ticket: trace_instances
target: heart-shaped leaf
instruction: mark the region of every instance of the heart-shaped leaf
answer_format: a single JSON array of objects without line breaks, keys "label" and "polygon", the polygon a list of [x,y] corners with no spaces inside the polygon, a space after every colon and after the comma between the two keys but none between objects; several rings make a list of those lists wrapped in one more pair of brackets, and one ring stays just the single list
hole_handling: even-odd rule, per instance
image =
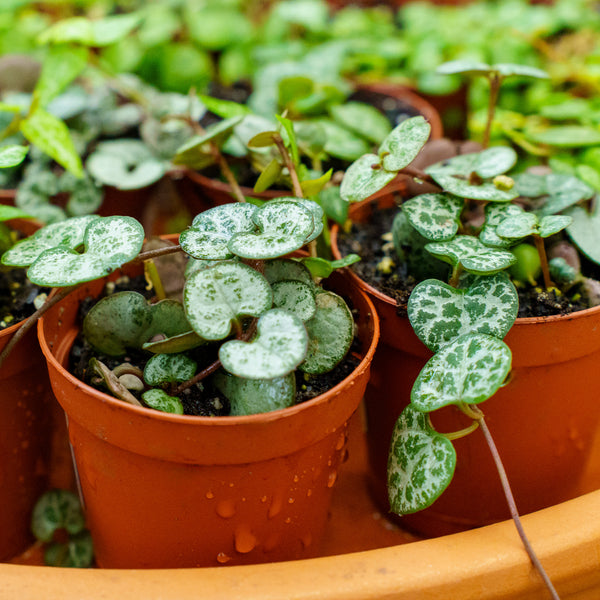
[{"label": "heart-shaped leaf", "polygon": [[497,226],[509,217],[517,216],[524,212],[519,205],[510,203],[506,204],[502,203],[490,203],[485,206],[485,223],[479,235],[479,240],[486,245],[501,248],[509,248],[513,243],[511,240],[500,237],[497,233]]},{"label": "heart-shaped leaf", "polygon": [[406,215],[411,225],[425,238],[432,241],[445,241],[451,239],[457,233],[460,223],[460,215],[464,206],[464,199],[438,193],[432,193],[416,196],[403,203],[402,210]]},{"label": "heart-shaped leaf", "polygon": [[265,204],[254,213],[253,219],[259,229],[259,233],[237,233],[231,239],[228,246],[232,253],[243,258],[252,259],[264,259],[275,258],[289,253],[302,247],[312,235],[315,229],[315,224],[311,210],[298,203],[290,201],[272,201]]},{"label": "heart-shaped leaf", "polygon": [[450,440],[437,432],[431,427],[428,415],[417,411],[409,405],[400,415],[393,430],[387,470],[388,491],[391,511],[399,515],[414,513],[430,506],[447,487],[452,479],[456,464],[456,453]]},{"label": "heart-shaped leaf", "polygon": [[181,415],[183,414],[183,406],[179,398],[171,396],[161,389],[150,389],[142,394],[142,398],[146,405],[155,410],[163,412]]},{"label": "heart-shaped leaf", "polygon": [[480,333],[464,335],[445,345],[428,361],[418,376],[411,391],[411,404],[417,410],[428,412],[453,404],[467,403],[472,404],[483,402],[492,396],[504,382],[511,368],[511,352],[507,345],[496,337]]},{"label": "heart-shaped leaf", "polygon": [[329,107],[329,112],[335,121],[367,139],[375,144],[381,144],[386,137],[391,133],[392,129],[390,122],[383,113],[371,105],[359,102],[348,101],[342,104],[337,104]]},{"label": "heart-shaped leaf", "polygon": [[256,227],[253,220],[253,216],[258,209],[254,205],[247,203],[237,203],[218,206],[201,213],[194,218],[191,227],[181,233],[179,240],[183,251],[194,258],[208,260],[214,260],[227,259],[233,257],[233,253],[229,250],[228,245],[232,236],[237,233],[254,231]]},{"label": "heart-shaped leaf", "polygon": [[28,152],[28,147],[20,145],[8,145],[0,147],[0,168],[5,168],[17,166],[24,160]]},{"label": "heart-shaped leaf", "polygon": [[476,238],[472,236],[460,235],[450,241],[430,243],[425,246],[426,250],[436,257],[456,267],[460,265],[467,272],[479,275],[490,275],[507,268],[517,261],[511,252],[505,250],[492,248],[483,244]]},{"label": "heart-shaped leaf", "polygon": [[364,200],[382,189],[396,177],[396,172],[390,171],[383,169],[379,156],[372,154],[365,154],[349,166],[345,173],[340,189],[340,194],[342,199],[348,202],[356,202]]},{"label": "heart-shaped leaf", "polygon": [[35,504],[32,515],[31,528],[36,539],[45,542],[51,541],[56,531],[63,529],[70,534],[77,534],[84,529],[85,523],[79,499],[73,492],[66,490],[59,490],[55,489],[44,493]]},{"label": "heart-shaped leaf", "polygon": [[158,386],[168,383],[176,383],[186,381],[194,376],[196,371],[197,363],[185,354],[156,354],[146,363],[143,376],[146,383],[151,386]]},{"label": "heart-shaped leaf", "polygon": [[120,356],[125,354],[128,348],[140,348],[155,336],[168,337],[179,335],[190,331],[191,327],[186,318],[183,307],[180,303],[172,300],[163,300],[155,304],[150,304],[139,292],[125,291],[113,294],[102,299],[92,307],[84,319],[83,328],[84,337],[98,351],[111,356]]},{"label": "heart-shaped leaf", "polygon": [[282,197],[271,201],[270,204],[276,204],[282,202],[293,202],[309,210],[312,215],[314,224],[314,228],[311,234],[306,238],[305,243],[308,243],[318,237],[323,230],[323,221],[324,215],[323,210],[317,202],[309,199],[292,197]]},{"label": "heart-shaped leaf", "polygon": [[310,271],[299,261],[290,259],[281,258],[264,262],[264,275],[268,282],[272,284],[277,282],[290,280],[302,282],[309,286],[315,286]]},{"label": "heart-shaped leaf", "polygon": [[302,361],[305,357],[308,343],[308,336],[305,326],[299,318],[284,309],[272,309],[262,315],[257,323],[257,336],[250,343],[236,340],[226,342],[219,348],[219,358],[224,368],[232,374],[250,379],[271,379],[284,376],[292,372]]},{"label": "heart-shaped leaf", "polygon": [[87,568],[92,566],[94,555],[93,542],[89,531],[85,530],[69,537],[68,541],[64,543],[58,542],[50,544],[44,551],[44,564],[54,567],[75,568]]},{"label": "heart-shaped leaf", "polygon": [[308,349],[305,360],[299,367],[302,371],[313,374],[328,372],[334,368],[344,357],[350,348],[354,335],[354,321],[350,310],[343,299],[332,292],[327,291],[316,294],[316,313],[310,320],[305,323],[309,336]]},{"label": "heart-shaped leaf", "polygon": [[218,371],[213,378],[215,385],[227,398],[230,402],[230,415],[237,416],[265,413],[293,406],[295,399],[295,375],[291,373],[283,377],[278,377],[271,379],[247,379],[233,375],[224,371]]},{"label": "heart-shaped leaf", "polygon": [[316,312],[315,298],[312,284],[310,285],[297,281],[280,281],[272,284],[273,298],[273,306],[279,308],[285,309],[291,312],[303,321],[306,321],[312,318]]},{"label": "heart-shaped leaf", "polygon": [[95,218],[87,227],[84,236],[85,252],[80,254],[62,247],[52,248],[41,253],[29,268],[27,275],[30,280],[39,285],[51,287],[64,287],[104,277],[138,255],[143,245],[144,233],[143,227],[134,218],[121,216]]},{"label": "heart-shaped leaf", "polygon": [[187,318],[198,335],[206,340],[219,340],[228,336],[234,323],[240,324],[241,317],[246,316],[257,317],[272,306],[272,292],[268,282],[260,273],[246,265],[239,263],[219,263],[211,268],[193,273],[185,283],[183,300]]},{"label": "heart-shaped leaf", "polygon": [[532,235],[537,235],[543,238],[549,237],[564,229],[571,224],[572,218],[568,216],[558,215],[550,215],[539,218],[534,213],[524,213],[509,217],[502,221],[496,228],[496,233],[501,237],[516,240]]},{"label": "heart-shaped leaf", "polygon": [[418,116],[407,119],[394,128],[382,143],[379,149],[379,155],[381,158],[383,168],[387,171],[397,172],[411,163],[419,153],[429,138],[431,130],[429,123],[422,116]]},{"label": "heart-shaped leaf", "polygon": [[412,291],[407,305],[408,317],[415,333],[428,348],[436,352],[444,345],[467,333],[484,333],[502,339],[512,326],[517,316],[519,303],[516,289],[506,274],[502,272],[489,276],[471,276],[461,281],[461,288],[457,289],[438,280],[430,279],[419,283]]}]

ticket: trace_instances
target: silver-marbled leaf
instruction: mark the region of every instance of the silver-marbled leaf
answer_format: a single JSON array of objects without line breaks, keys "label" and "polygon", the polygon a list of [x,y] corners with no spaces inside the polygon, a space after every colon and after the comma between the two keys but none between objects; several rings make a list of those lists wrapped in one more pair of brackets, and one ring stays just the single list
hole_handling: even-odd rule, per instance
[{"label": "silver-marbled leaf", "polygon": [[412,226],[425,238],[432,241],[445,241],[451,239],[457,233],[460,223],[460,215],[464,206],[464,199],[440,193],[429,193],[420,195],[412,198],[403,203],[402,208]]},{"label": "silver-marbled leaf", "polygon": [[431,130],[431,127],[423,116],[416,116],[403,121],[392,130],[383,141],[380,146],[379,151],[383,167],[386,171],[397,172],[411,163],[419,153],[429,138]]},{"label": "silver-marbled leaf", "polygon": [[507,203],[488,203],[485,207],[485,222],[478,239],[485,245],[500,248],[508,248],[514,243],[510,240],[499,236],[496,230],[498,225],[504,220],[509,217],[518,215],[523,213],[523,208],[517,204]]},{"label": "silver-marbled leaf", "polygon": [[143,374],[145,382],[151,386],[158,386],[162,384],[184,382],[193,377],[196,371],[197,363],[185,354],[181,353],[173,354],[156,354],[146,363]]},{"label": "silver-marbled leaf", "polygon": [[272,284],[273,298],[273,307],[282,308],[287,310],[299,317],[303,322],[313,318],[316,312],[316,307],[314,291],[314,286],[297,281],[280,281]]},{"label": "silver-marbled leaf", "polygon": [[183,414],[183,406],[179,398],[167,394],[164,390],[155,388],[147,391],[142,394],[142,398],[145,404],[152,409],[164,412],[181,415]]},{"label": "silver-marbled leaf", "polygon": [[350,166],[346,171],[343,178],[340,189],[340,195],[342,199],[348,202],[356,202],[364,200],[382,189],[396,177],[397,173],[392,171],[385,170],[382,166],[380,157],[374,154],[365,154],[353,163]]}]

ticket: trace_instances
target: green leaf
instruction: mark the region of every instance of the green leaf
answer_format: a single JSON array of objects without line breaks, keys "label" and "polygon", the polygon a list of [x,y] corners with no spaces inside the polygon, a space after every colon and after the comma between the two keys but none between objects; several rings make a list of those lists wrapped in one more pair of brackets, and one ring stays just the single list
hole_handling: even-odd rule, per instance
[{"label": "green leaf", "polygon": [[197,94],[200,100],[209,111],[225,119],[229,119],[239,117],[244,117],[253,113],[246,105],[231,101],[225,100],[202,94]]},{"label": "green leaf", "polygon": [[295,399],[295,377],[293,373],[285,376],[268,379],[247,379],[233,375],[224,371],[218,371],[213,378],[215,385],[227,398],[230,402],[230,415],[237,416],[265,413],[293,406]]},{"label": "green leaf", "polygon": [[193,331],[188,331],[177,335],[173,335],[154,341],[146,342],[142,344],[142,349],[155,354],[171,354],[185,352],[199,346],[207,343],[207,341],[200,337]]},{"label": "green leaf", "polygon": [[436,73],[448,75],[449,74],[488,74],[492,69],[491,65],[486,63],[468,60],[454,60],[443,63],[436,68]]},{"label": "green leaf", "polygon": [[83,334],[87,341],[98,351],[111,356],[120,356],[125,354],[128,348],[140,348],[155,336],[168,337],[184,334],[190,331],[191,327],[186,318],[182,305],[178,302],[167,299],[151,305],[142,294],[132,291],[125,291],[112,294],[102,299],[91,308],[83,321]]},{"label": "green leaf", "polygon": [[273,298],[273,307],[287,310],[302,320],[306,321],[312,318],[316,312],[316,307],[314,291],[312,282],[310,285],[297,281],[288,280],[276,282],[272,284]]},{"label": "green leaf", "polygon": [[354,321],[350,310],[343,299],[332,292],[321,292],[316,295],[316,314],[306,322],[306,328],[309,336],[308,349],[305,360],[299,367],[302,371],[312,374],[324,373],[330,371],[344,358],[351,346],[354,336]]},{"label": "green leaf", "polygon": [[573,242],[582,253],[595,263],[600,264],[600,236],[597,235],[600,230],[600,211],[598,207],[600,203],[596,203],[592,211],[588,212],[585,208],[577,206],[568,210],[567,215],[573,218],[573,223],[566,229],[567,233]]},{"label": "green leaf", "polygon": [[413,197],[402,204],[402,211],[405,212],[410,223],[422,236],[432,241],[445,241],[451,239],[457,232],[460,225],[460,215],[464,206],[464,200],[441,193],[430,193]]},{"label": "green leaf", "polygon": [[53,159],[67,170],[79,177],[83,177],[83,169],[80,158],[76,150],[68,128],[65,123],[41,108],[37,108],[33,113],[21,121],[20,130],[27,140]]},{"label": "green leaf", "polygon": [[566,228],[571,224],[573,220],[572,217],[564,215],[551,215],[542,217],[539,227],[539,233],[540,237],[545,238],[552,236]]},{"label": "green leaf", "polygon": [[[346,128],[331,120],[325,118],[311,119],[310,123],[317,125],[324,130],[325,138],[325,142],[324,151],[331,156],[346,161],[354,161],[359,159],[363,154],[368,153],[371,149],[371,145],[368,141]],[[375,162],[379,162],[378,158]]]},{"label": "green leaf", "polygon": [[542,215],[550,215],[560,212],[581,201],[589,199],[594,196],[594,189],[573,175],[561,173],[552,173],[547,176],[547,184],[549,192],[549,197],[538,211]]},{"label": "green leaf", "polygon": [[155,410],[163,412],[181,415],[183,414],[183,406],[179,398],[171,396],[161,389],[150,389],[142,394],[142,398],[146,405]]},{"label": "green leaf", "polygon": [[289,149],[291,157],[293,164],[297,166],[299,163],[299,154],[293,122],[289,119],[282,117],[276,114],[275,116],[279,123],[283,126],[284,130],[287,135],[287,143],[286,145]]},{"label": "green leaf", "polygon": [[465,271],[478,275],[490,275],[507,268],[517,261],[511,252],[486,246],[473,236],[460,235],[447,242],[430,243],[425,246],[426,250],[436,257],[450,264],[454,267],[461,265]]},{"label": "green leaf", "polygon": [[315,196],[321,192],[326,184],[329,182],[333,174],[333,169],[330,169],[320,177],[314,179],[301,181],[301,188],[304,196],[309,197]]},{"label": "green leaf", "polygon": [[546,79],[549,77],[547,73],[539,69],[525,65],[510,63],[499,63],[491,65],[481,62],[465,60],[453,60],[445,63],[439,66],[435,71],[440,74],[478,74],[487,75],[495,73],[503,77],[516,76],[521,76],[542,79]]},{"label": "green leaf", "polygon": [[259,273],[250,267],[241,263],[221,263],[209,269],[194,272],[185,283],[183,301],[187,317],[194,330],[203,338],[209,340],[221,340],[230,334],[233,323],[240,323],[240,319],[245,316],[257,317],[272,306],[272,291],[266,279]]},{"label": "green leaf", "polygon": [[553,235],[570,225],[572,221],[571,217],[559,215],[551,215],[538,218],[534,213],[523,213],[517,215],[508,217],[499,224],[496,229],[496,233],[501,237],[510,239],[515,241],[531,235],[538,235],[543,238]]},{"label": "green leaf", "polygon": [[31,530],[36,539],[45,542],[51,541],[56,531],[64,529],[70,534],[77,534],[84,529],[85,523],[79,499],[75,494],[67,490],[51,490],[43,494],[36,503],[32,513]]},{"label": "green leaf", "polygon": [[309,286],[315,286],[311,274],[311,273],[303,263],[299,261],[291,259],[281,258],[277,259],[265,261],[264,266],[264,276],[271,285],[280,281],[286,281],[290,280],[302,282]]},{"label": "green leaf", "polygon": [[342,104],[337,104],[329,107],[329,112],[334,120],[343,126],[351,130],[375,144],[379,145],[392,132],[392,126],[384,114],[374,107],[370,105],[359,102],[348,101]]},{"label": "green leaf", "polygon": [[419,153],[429,138],[431,130],[429,123],[422,116],[418,116],[407,119],[394,128],[390,134],[385,138],[380,147],[378,152],[381,159],[383,168],[387,171],[397,172],[411,163]]},{"label": "green leaf", "polygon": [[250,203],[236,203],[218,206],[198,214],[193,221],[191,227],[181,233],[179,240],[183,251],[195,258],[209,260],[227,259],[234,256],[227,245],[234,234],[242,232],[252,232],[256,228],[253,217],[258,208]]},{"label": "green leaf", "polygon": [[464,335],[445,345],[429,360],[418,375],[411,392],[411,405],[419,411],[428,412],[453,404],[477,404],[490,398],[503,384],[511,368],[511,352],[507,345],[496,337],[480,333]]},{"label": "green leaf", "polygon": [[41,106],[45,106],[65,89],[83,70],[87,64],[88,56],[88,50],[85,48],[75,48],[71,46],[57,46],[49,49],[42,64],[42,69],[34,91],[38,98]]},{"label": "green leaf", "polygon": [[430,424],[428,415],[417,411],[410,404],[404,410],[398,419],[393,430],[387,471],[388,489],[391,510],[398,515],[414,513],[430,506],[442,493],[447,487],[452,479],[456,464],[456,453],[450,440],[435,431]]},{"label": "green leaf", "polygon": [[383,169],[379,156],[372,154],[365,154],[351,165],[346,171],[343,178],[340,190],[341,198],[347,202],[356,202],[364,200],[382,189],[396,177],[396,173]]},{"label": "green leaf", "polygon": [[19,145],[9,145],[0,147],[0,168],[7,168],[16,166],[22,163],[28,152],[28,147]]},{"label": "green leaf", "polygon": [[513,325],[517,316],[519,303],[516,289],[506,274],[502,272],[494,275],[481,277],[473,276],[464,279],[458,289],[435,279],[429,279],[419,283],[412,291],[407,305],[408,317],[415,333],[428,348],[435,352],[446,344],[467,333],[483,333],[502,339]]},{"label": "green leaf", "polygon": [[343,226],[348,219],[348,203],[341,198],[340,191],[340,186],[329,186],[320,191],[318,200],[328,218],[333,220]]},{"label": "green leaf", "polygon": [[43,251],[59,246],[74,250],[83,244],[86,227],[99,217],[92,215],[80,217],[75,217],[66,221],[45,226],[29,237],[16,243],[13,247],[2,256],[2,263],[11,266],[30,266]]},{"label": "green leaf", "polygon": [[255,211],[253,219],[260,232],[237,233],[233,235],[229,243],[229,250],[234,254],[243,258],[260,260],[281,256],[300,248],[307,242],[315,230],[315,222],[310,209],[297,202],[286,199],[282,200],[270,201]]},{"label": "green leaf", "polygon": [[44,552],[44,563],[49,566],[55,567],[74,568],[87,568],[92,566],[94,555],[93,543],[90,532],[86,530],[69,537],[69,540],[65,543],[54,543],[48,546]]},{"label": "green leaf", "polygon": [[498,63],[493,65],[492,64],[493,69],[499,73],[503,77],[515,76],[524,77],[529,77],[539,79],[548,79],[549,77],[548,73],[540,69],[526,65],[510,63]]},{"label": "green leaf", "polygon": [[523,211],[522,207],[516,204],[508,203],[490,203],[485,206],[485,224],[479,235],[479,240],[486,245],[501,248],[509,248],[513,243],[512,241],[501,237],[497,234],[497,226],[509,217],[520,215]]},{"label": "green leaf", "polygon": [[64,287],[104,277],[138,255],[143,244],[144,236],[144,229],[134,218],[121,216],[99,217],[92,221],[85,231],[84,240],[85,251],[81,254],[61,247],[52,248],[42,252],[29,268],[27,275],[30,280],[39,285],[51,287]]},{"label": "green leaf", "polygon": [[305,257],[300,260],[309,270],[313,277],[326,278],[335,270],[349,266],[361,260],[360,256],[356,254],[350,254],[338,260],[330,261],[320,257]]},{"label": "green leaf", "polygon": [[585,126],[569,125],[549,127],[539,132],[531,132],[527,134],[527,137],[534,142],[562,148],[575,148],[587,146],[595,146],[600,144],[600,131],[596,128]]},{"label": "green leaf", "polygon": [[280,179],[282,171],[282,166],[277,158],[273,158],[267,165],[261,173],[254,186],[253,191],[256,193],[261,193],[269,188],[276,183]]},{"label": "green leaf", "polygon": [[12,206],[0,204],[0,222],[2,222],[18,218],[32,218],[27,213],[19,208]]},{"label": "green leaf", "polygon": [[177,383],[186,381],[194,376],[197,367],[197,363],[186,355],[179,353],[171,354],[155,354],[146,364],[144,370],[144,381],[151,386],[158,386],[167,383]]},{"label": "green leaf", "polygon": [[257,336],[250,342],[235,340],[226,342],[219,348],[219,358],[224,368],[229,372],[240,377],[252,379],[271,379],[284,376],[293,371],[304,359],[307,351],[308,335],[303,323],[299,318],[283,309],[272,309],[262,315],[257,323]]}]

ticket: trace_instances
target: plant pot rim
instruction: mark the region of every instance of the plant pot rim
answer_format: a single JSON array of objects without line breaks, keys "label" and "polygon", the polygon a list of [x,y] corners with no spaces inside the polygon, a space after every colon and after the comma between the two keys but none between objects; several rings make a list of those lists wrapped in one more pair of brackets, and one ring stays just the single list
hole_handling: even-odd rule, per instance
[{"label": "plant pot rim", "polygon": [[[259,565],[208,568],[145,570],[96,569],[92,570],[0,564],[0,576],[8,596],[36,600],[42,596],[50,600],[85,597],[94,600],[120,595],[128,600],[155,598],[160,595],[180,600],[197,599],[198,585],[202,585],[204,597],[209,600],[233,597],[288,599],[292,589],[296,600],[309,600],[317,595],[324,600],[373,600],[382,598],[409,600],[419,597],[471,600],[535,600],[544,594],[543,585],[535,573],[510,520],[466,532],[372,550],[304,560]],[[596,597],[600,586],[597,551],[600,535],[600,521],[595,517],[600,509],[600,489],[575,499],[522,517],[524,527],[559,591],[566,598],[589,600]]]},{"label": "plant pot rim", "polygon": [[[214,427],[231,427],[269,422],[278,420],[284,415],[289,418],[309,408],[328,403],[332,399],[348,384],[348,380],[368,369],[374,355],[379,339],[380,330],[378,316],[372,301],[362,289],[356,286],[356,293],[360,294],[369,308],[373,330],[373,334],[369,344],[360,362],[350,374],[337,384],[325,392],[309,400],[289,407],[268,412],[241,416],[231,416],[219,417],[180,415],[153,410],[148,408],[135,406],[92,387],[88,385],[70,373],[55,357],[43,334],[44,324],[44,317],[40,318],[37,324],[38,338],[42,352],[48,361],[56,369],[61,371],[66,379],[74,385],[83,389],[91,396],[114,407],[125,414],[129,413],[157,419],[175,424],[187,425],[202,424]],[[59,305],[68,301],[77,290],[77,288],[62,300]],[[68,342],[71,347],[74,338]]]}]

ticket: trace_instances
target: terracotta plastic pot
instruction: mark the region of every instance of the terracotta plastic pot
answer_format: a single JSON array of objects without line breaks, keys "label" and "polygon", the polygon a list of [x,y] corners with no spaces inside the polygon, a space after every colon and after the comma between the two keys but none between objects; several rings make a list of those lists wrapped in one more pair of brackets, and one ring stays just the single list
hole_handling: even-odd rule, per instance
[{"label": "terracotta plastic pot", "polygon": [[[481,406],[505,466],[520,512],[527,513],[559,503],[598,488],[600,481],[585,474],[598,471],[589,467],[600,463],[600,456],[590,451],[600,416],[596,392],[600,385],[600,306],[565,316],[519,318],[504,340],[512,351],[513,358],[510,382]],[[416,337],[407,318],[397,316],[395,301],[372,287],[352,273],[351,277],[372,298],[381,321],[382,338],[372,364],[370,381],[365,392],[372,491],[382,510],[389,511],[386,484],[386,464],[392,430],[398,416],[410,401],[410,391],[418,373],[432,354]],[[403,526],[428,536],[441,535],[496,522],[508,518],[509,514],[492,458],[482,435],[477,432],[454,442],[458,457],[454,479],[442,496],[428,509],[400,519]],[[431,414],[436,429],[445,432],[458,431],[470,422],[456,409],[450,407]],[[352,207],[351,218],[358,221],[367,219],[376,202],[366,202]],[[338,256],[337,229],[332,234],[333,255]]]},{"label": "terracotta plastic pot", "polygon": [[369,374],[369,367],[379,335],[378,323],[370,300],[341,275],[331,278],[334,289],[349,299],[359,313],[358,330],[362,345],[360,365],[343,382],[311,401],[283,410],[254,416],[213,418],[171,415],[129,405],[83,384],[66,370],[68,355],[79,328],[75,318],[81,298],[99,293],[104,282],[94,282],[79,288],[45,315],[38,326],[40,343],[47,360],[54,393],[69,417],[69,434],[77,464],[88,525],[92,532],[98,564],[103,567],[126,568],[210,566],[279,561],[309,556],[325,524],[332,491],[343,456],[348,422],[362,398]]},{"label": "terracotta plastic pot", "polygon": [[[52,428],[51,415],[52,394],[44,358],[39,348],[33,328],[25,336],[14,349],[0,369],[0,560],[5,560],[23,551],[32,540],[30,529],[31,510],[47,484]],[[27,234],[33,233],[39,224],[25,220],[8,221],[10,226]],[[0,352],[23,324],[23,322],[0,331]]]}]

